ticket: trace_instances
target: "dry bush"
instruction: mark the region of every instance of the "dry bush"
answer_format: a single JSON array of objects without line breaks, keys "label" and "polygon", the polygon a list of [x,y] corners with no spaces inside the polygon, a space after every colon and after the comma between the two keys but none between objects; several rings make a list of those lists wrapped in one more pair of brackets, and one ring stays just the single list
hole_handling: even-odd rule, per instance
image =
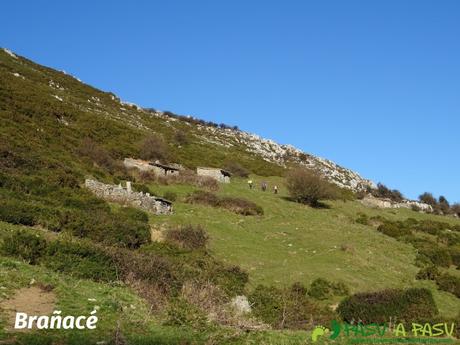
[{"label": "dry bush", "polygon": [[167,145],[164,141],[158,134],[152,134],[146,137],[142,143],[140,151],[140,158],[147,160],[152,160],[167,161],[170,155],[169,150]]},{"label": "dry bush", "polygon": [[224,168],[225,170],[230,172],[233,175],[239,177],[248,177],[249,175],[249,171],[239,163],[235,161],[226,161],[228,162],[224,163]]},{"label": "dry bush", "polygon": [[319,200],[326,199],[334,199],[338,197],[336,190],[329,182],[324,179],[316,172],[302,168],[297,168],[288,172],[286,179],[286,185],[290,195],[295,201],[307,204],[311,206],[316,207],[320,205]]},{"label": "dry bush", "polygon": [[203,227],[200,225],[195,226],[191,225],[185,225],[183,226],[178,226],[174,228],[167,230],[165,234],[165,240],[169,243],[173,244],[183,249],[192,250],[201,249],[206,247],[209,237]]},{"label": "dry bush", "polygon": [[182,288],[181,295],[187,302],[201,309],[207,316],[211,320],[223,325],[234,327],[245,330],[262,330],[269,329],[269,326],[247,315],[243,315],[236,312],[230,304],[230,300],[222,290],[211,282],[203,282],[189,281],[184,283]]},{"label": "dry bush", "polygon": [[115,161],[107,150],[99,145],[99,144],[90,138],[85,138],[81,143],[78,149],[79,154],[92,160],[95,164],[108,170],[113,171],[117,167]]},{"label": "dry bush", "polygon": [[107,252],[112,259],[116,267],[120,279],[124,281],[127,280],[131,281],[136,280],[142,281],[161,292],[167,294],[177,289],[181,285],[174,273],[174,267],[168,261],[161,257],[151,254],[143,254],[124,249],[116,248],[107,248]]},{"label": "dry bush", "polygon": [[263,209],[258,205],[251,201],[242,198],[228,197],[220,197],[213,193],[208,192],[204,191],[195,191],[187,197],[186,202],[193,204],[201,204],[208,205],[213,207],[217,207],[224,208],[232,212],[243,215],[263,215]]}]

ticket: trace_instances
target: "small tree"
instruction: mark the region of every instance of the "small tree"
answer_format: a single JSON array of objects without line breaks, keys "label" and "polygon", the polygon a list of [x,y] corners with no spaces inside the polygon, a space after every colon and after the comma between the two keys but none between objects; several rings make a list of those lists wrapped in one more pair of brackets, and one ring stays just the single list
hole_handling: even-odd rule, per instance
[{"label": "small tree", "polygon": [[315,172],[302,168],[296,168],[289,172],[286,178],[286,186],[291,197],[298,202],[307,204],[314,207],[318,206],[321,199],[333,199],[337,197],[335,190],[330,183],[326,181]]},{"label": "small tree", "polygon": [[444,196],[440,196],[438,200],[439,209],[441,210],[443,214],[449,214],[451,210],[450,209],[450,205],[448,201]]},{"label": "small tree", "polygon": [[187,134],[183,131],[181,130],[179,130],[175,132],[174,137],[175,142],[179,145],[183,146],[188,144],[189,142],[189,138]]},{"label": "small tree", "polygon": [[419,196],[419,200],[423,203],[425,203],[432,206],[432,207],[436,207],[437,205],[437,201],[431,193],[427,192],[425,192]]},{"label": "small tree", "polygon": [[169,150],[167,145],[161,137],[155,134],[152,134],[145,138],[141,146],[140,155],[141,158],[147,160],[153,160],[166,161],[169,156]]},{"label": "small tree", "polygon": [[451,208],[452,213],[455,214],[460,217],[460,203],[456,203],[452,205]]}]

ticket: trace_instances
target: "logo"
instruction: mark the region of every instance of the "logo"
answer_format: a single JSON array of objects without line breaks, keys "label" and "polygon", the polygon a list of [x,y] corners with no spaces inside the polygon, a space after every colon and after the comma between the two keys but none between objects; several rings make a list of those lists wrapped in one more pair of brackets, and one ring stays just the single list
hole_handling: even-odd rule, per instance
[{"label": "logo", "polygon": [[366,343],[366,344],[373,343],[379,344],[388,343],[425,343],[429,344],[438,343],[454,343],[455,324],[444,322],[432,324],[428,323],[415,323],[407,324],[403,323],[393,324],[385,323],[381,324],[375,323],[365,324],[360,322],[356,323],[349,323],[332,320],[330,329],[320,325],[315,327],[311,334],[311,339],[313,343],[317,342],[319,338],[327,336],[331,340],[335,340],[339,338],[348,340],[348,342],[353,344]]},{"label": "logo", "polygon": [[28,315],[27,313],[17,312],[16,315],[14,329],[30,329],[34,328],[41,329],[73,329],[75,328],[80,330],[87,329],[95,329],[99,318],[96,316],[97,310],[95,309],[90,314],[90,316],[77,316],[77,317],[69,315],[65,316],[61,316],[61,311],[57,310],[53,311],[53,315],[51,317],[46,315],[40,316],[36,316]]}]

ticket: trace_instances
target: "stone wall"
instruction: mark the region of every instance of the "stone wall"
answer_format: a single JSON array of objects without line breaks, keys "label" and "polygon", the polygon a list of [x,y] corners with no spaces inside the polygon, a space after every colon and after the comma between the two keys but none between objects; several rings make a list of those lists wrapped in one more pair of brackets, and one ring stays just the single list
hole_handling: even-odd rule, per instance
[{"label": "stone wall", "polygon": [[197,170],[197,175],[202,176],[207,176],[215,179],[220,182],[225,183],[229,183],[230,181],[230,177],[223,173],[222,169],[214,168],[204,168],[198,167]]},{"label": "stone wall", "polygon": [[415,207],[424,212],[432,212],[433,210],[432,206],[427,204],[416,201],[410,200],[404,200],[401,202],[396,202],[386,198],[376,198],[369,194],[360,201],[365,205],[370,207],[387,208],[406,208],[411,209]]},{"label": "stone wall", "polygon": [[149,193],[137,192],[132,192],[130,182],[127,182],[126,188],[124,188],[120,185],[115,185],[105,184],[95,180],[89,179],[85,179],[85,186],[97,196],[106,200],[123,204],[142,209],[149,212],[159,215],[172,214],[172,204],[164,199],[150,195]]}]

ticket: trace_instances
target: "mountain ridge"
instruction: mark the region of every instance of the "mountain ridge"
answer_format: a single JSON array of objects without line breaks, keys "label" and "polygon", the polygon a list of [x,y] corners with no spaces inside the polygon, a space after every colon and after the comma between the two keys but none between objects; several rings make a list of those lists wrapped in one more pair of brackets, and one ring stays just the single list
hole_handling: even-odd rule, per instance
[{"label": "mountain ridge", "polygon": [[[243,146],[248,155],[254,155],[269,163],[285,168],[289,165],[299,164],[318,171],[326,178],[340,187],[350,189],[356,192],[377,187],[373,181],[363,178],[356,172],[341,166],[330,160],[307,153],[289,144],[280,144],[271,139],[264,138],[256,134],[228,127],[223,128],[208,125],[203,121],[189,116],[188,118],[196,120],[196,131],[195,135],[199,141],[218,146],[222,150]],[[147,125],[144,116],[153,116],[164,121],[164,125],[176,128],[177,123],[181,126],[191,124],[183,119],[187,116],[172,116],[167,112],[143,108],[133,103],[124,101],[113,93],[103,91],[83,83],[77,78],[65,72],[38,65],[52,73],[60,73],[67,77],[73,78],[77,82],[91,88],[95,91],[109,96],[109,98],[102,101],[100,97],[93,95],[88,98],[85,105],[73,101],[73,95],[68,94],[73,91],[68,89],[49,75],[48,86],[49,95],[59,102],[67,102],[80,110],[109,117],[141,130],[154,130],[151,126]],[[19,56],[7,48],[1,48],[7,57],[16,63],[30,67],[30,63],[36,64],[25,58]],[[26,81],[26,76],[22,75],[17,71],[11,70],[11,74],[22,81]],[[61,123],[68,126],[70,121],[63,115],[57,119]],[[108,109],[107,102],[113,102],[110,105],[112,109]]]}]

